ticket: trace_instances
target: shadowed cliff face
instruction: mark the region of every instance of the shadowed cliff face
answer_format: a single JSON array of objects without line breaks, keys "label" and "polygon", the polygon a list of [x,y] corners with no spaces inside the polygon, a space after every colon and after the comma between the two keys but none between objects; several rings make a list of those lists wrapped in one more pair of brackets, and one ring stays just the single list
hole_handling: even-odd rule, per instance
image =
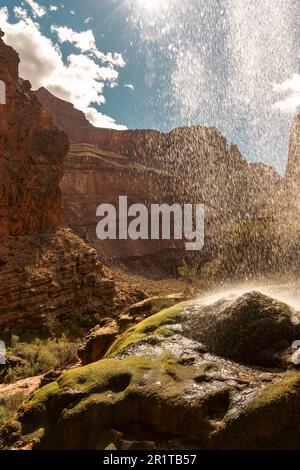
[{"label": "shadowed cliff face", "polygon": [[63,224],[63,212],[59,184],[63,174],[63,160],[68,150],[68,140],[65,134],[54,126],[50,115],[40,104],[35,96],[30,90],[30,83],[22,80],[18,77],[18,69],[19,59],[17,53],[0,39],[0,79],[5,83],[6,93],[6,104],[1,106],[0,111],[1,128],[0,133],[0,235],[25,234],[59,226]]}]

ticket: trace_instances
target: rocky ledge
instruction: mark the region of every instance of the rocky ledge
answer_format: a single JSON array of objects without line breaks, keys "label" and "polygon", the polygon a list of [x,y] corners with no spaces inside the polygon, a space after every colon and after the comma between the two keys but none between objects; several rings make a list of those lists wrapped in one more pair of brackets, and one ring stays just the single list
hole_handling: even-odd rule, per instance
[{"label": "rocky ledge", "polygon": [[75,325],[78,321],[81,326],[90,327],[95,325],[104,312],[112,306],[115,293],[115,283],[106,276],[103,266],[99,261],[96,252],[68,229],[59,229],[54,232],[16,237],[10,236],[1,239],[0,256],[0,325],[2,329],[13,327],[13,331],[41,329],[51,330],[62,324],[66,327],[68,321]]},{"label": "rocky ledge", "polygon": [[[241,297],[227,299],[208,306],[200,302],[182,302],[151,317],[121,335],[110,348],[103,360],[65,372],[53,382],[37,390],[21,407],[16,418],[2,431],[1,440],[3,448],[24,449],[181,449],[300,449],[299,421],[300,389],[300,373],[295,369],[290,369],[281,361],[282,352],[294,339],[299,338],[299,315],[286,305],[254,291]],[[267,367],[260,353],[273,358],[275,368]]]}]

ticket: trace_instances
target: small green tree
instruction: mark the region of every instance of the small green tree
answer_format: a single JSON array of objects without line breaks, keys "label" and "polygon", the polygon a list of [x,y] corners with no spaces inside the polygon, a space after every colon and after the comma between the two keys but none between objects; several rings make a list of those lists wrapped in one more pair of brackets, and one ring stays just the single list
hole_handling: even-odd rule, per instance
[{"label": "small green tree", "polygon": [[198,276],[198,270],[197,266],[195,266],[189,265],[185,260],[183,264],[183,265],[178,268],[178,273],[183,282],[185,283],[186,287],[186,293],[190,295],[193,295],[195,290],[196,283]]}]

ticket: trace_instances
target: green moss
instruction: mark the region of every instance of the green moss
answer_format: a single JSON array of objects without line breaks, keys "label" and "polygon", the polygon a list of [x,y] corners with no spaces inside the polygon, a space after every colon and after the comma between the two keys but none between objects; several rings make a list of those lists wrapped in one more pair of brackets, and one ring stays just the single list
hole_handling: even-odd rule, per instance
[{"label": "green moss", "polygon": [[300,444],[299,429],[300,385],[300,372],[291,372],[285,374],[282,379],[275,382],[268,386],[256,396],[246,408],[240,416],[232,416],[225,420],[219,429],[216,438],[216,443],[222,443],[222,448],[235,449],[275,449],[279,450],[298,449]]},{"label": "green moss", "polygon": [[58,393],[59,389],[57,382],[53,382],[48,384],[41,388],[35,391],[31,397],[24,402],[21,408],[21,413],[26,413],[35,411],[40,412],[44,412],[46,404],[49,399],[50,398]]},{"label": "green moss", "polygon": [[136,326],[131,328],[118,338],[109,349],[105,357],[108,358],[114,357],[126,349],[130,345],[146,340],[147,335],[157,333],[159,329],[167,325],[171,325],[183,320],[185,307],[190,305],[190,302],[183,302],[170,308],[163,310],[157,314],[146,319]]},{"label": "green moss", "polygon": [[264,391],[255,398],[251,404],[250,412],[261,409],[267,406],[271,406],[276,404],[276,402],[280,402],[283,400],[287,400],[290,396],[295,394],[299,396],[300,386],[300,372],[288,372],[285,377],[281,380],[277,381],[271,385],[267,387]]}]

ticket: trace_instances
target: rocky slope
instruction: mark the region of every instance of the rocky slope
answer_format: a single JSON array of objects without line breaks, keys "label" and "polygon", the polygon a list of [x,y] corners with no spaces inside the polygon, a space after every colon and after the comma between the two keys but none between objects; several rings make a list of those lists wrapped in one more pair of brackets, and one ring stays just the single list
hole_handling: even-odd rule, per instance
[{"label": "rocky slope", "polygon": [[16,333],[26,330],[43,329],[48,333],[63,325],[82,326],[88,328],[98,322],[102,315],[111,310],[115,293],[115,285],[113,280],[107,278],[95,251],[68,229],[59,229],[53,232],[35,234],[16,237],[5,237],[1,239],[0,250],[0,325],[1,329],[10,328]]},{"label": "rocky slope", "polygon": [[[0,435],[3,448],[24,449],[246,449],[300,449],[299,429],[300,373],[295,370],[287,370],[281,353],[299,334],[299,315],[287,306],[257,292],[253,292],[237,298],[225,299],[209,306],[200,302],[184,303],[163,311],[127,331],[112,345],[103,360],[64,373],[55,381],[36,391],[19,409],[17,419],[10,422]],[[277,369],[267,368],[272,360]]]},{"label": "rocky slope", "polygon": [[30,84],[19,78],[18,73],[19,58],[16,52],[3,42],[1,32],[0,43],[0,78],[6,85],[6,103],[0,106],[0,256],[0,324],[2,329],[13,325],[14,329],[39,328],[56,318],[60,323],[67,317],[76,317],[100,313],[106,303],[111,303],[115,291],[113,282],[106,277],[95,251],[70,231],[62,229],[63,223],[63,206],[59,185],[63,175],[64,167],[63,162],[69,147],[68,139],[64,132],[55,127],[47,110],[42,107],[37,98],[30,90]]}]

